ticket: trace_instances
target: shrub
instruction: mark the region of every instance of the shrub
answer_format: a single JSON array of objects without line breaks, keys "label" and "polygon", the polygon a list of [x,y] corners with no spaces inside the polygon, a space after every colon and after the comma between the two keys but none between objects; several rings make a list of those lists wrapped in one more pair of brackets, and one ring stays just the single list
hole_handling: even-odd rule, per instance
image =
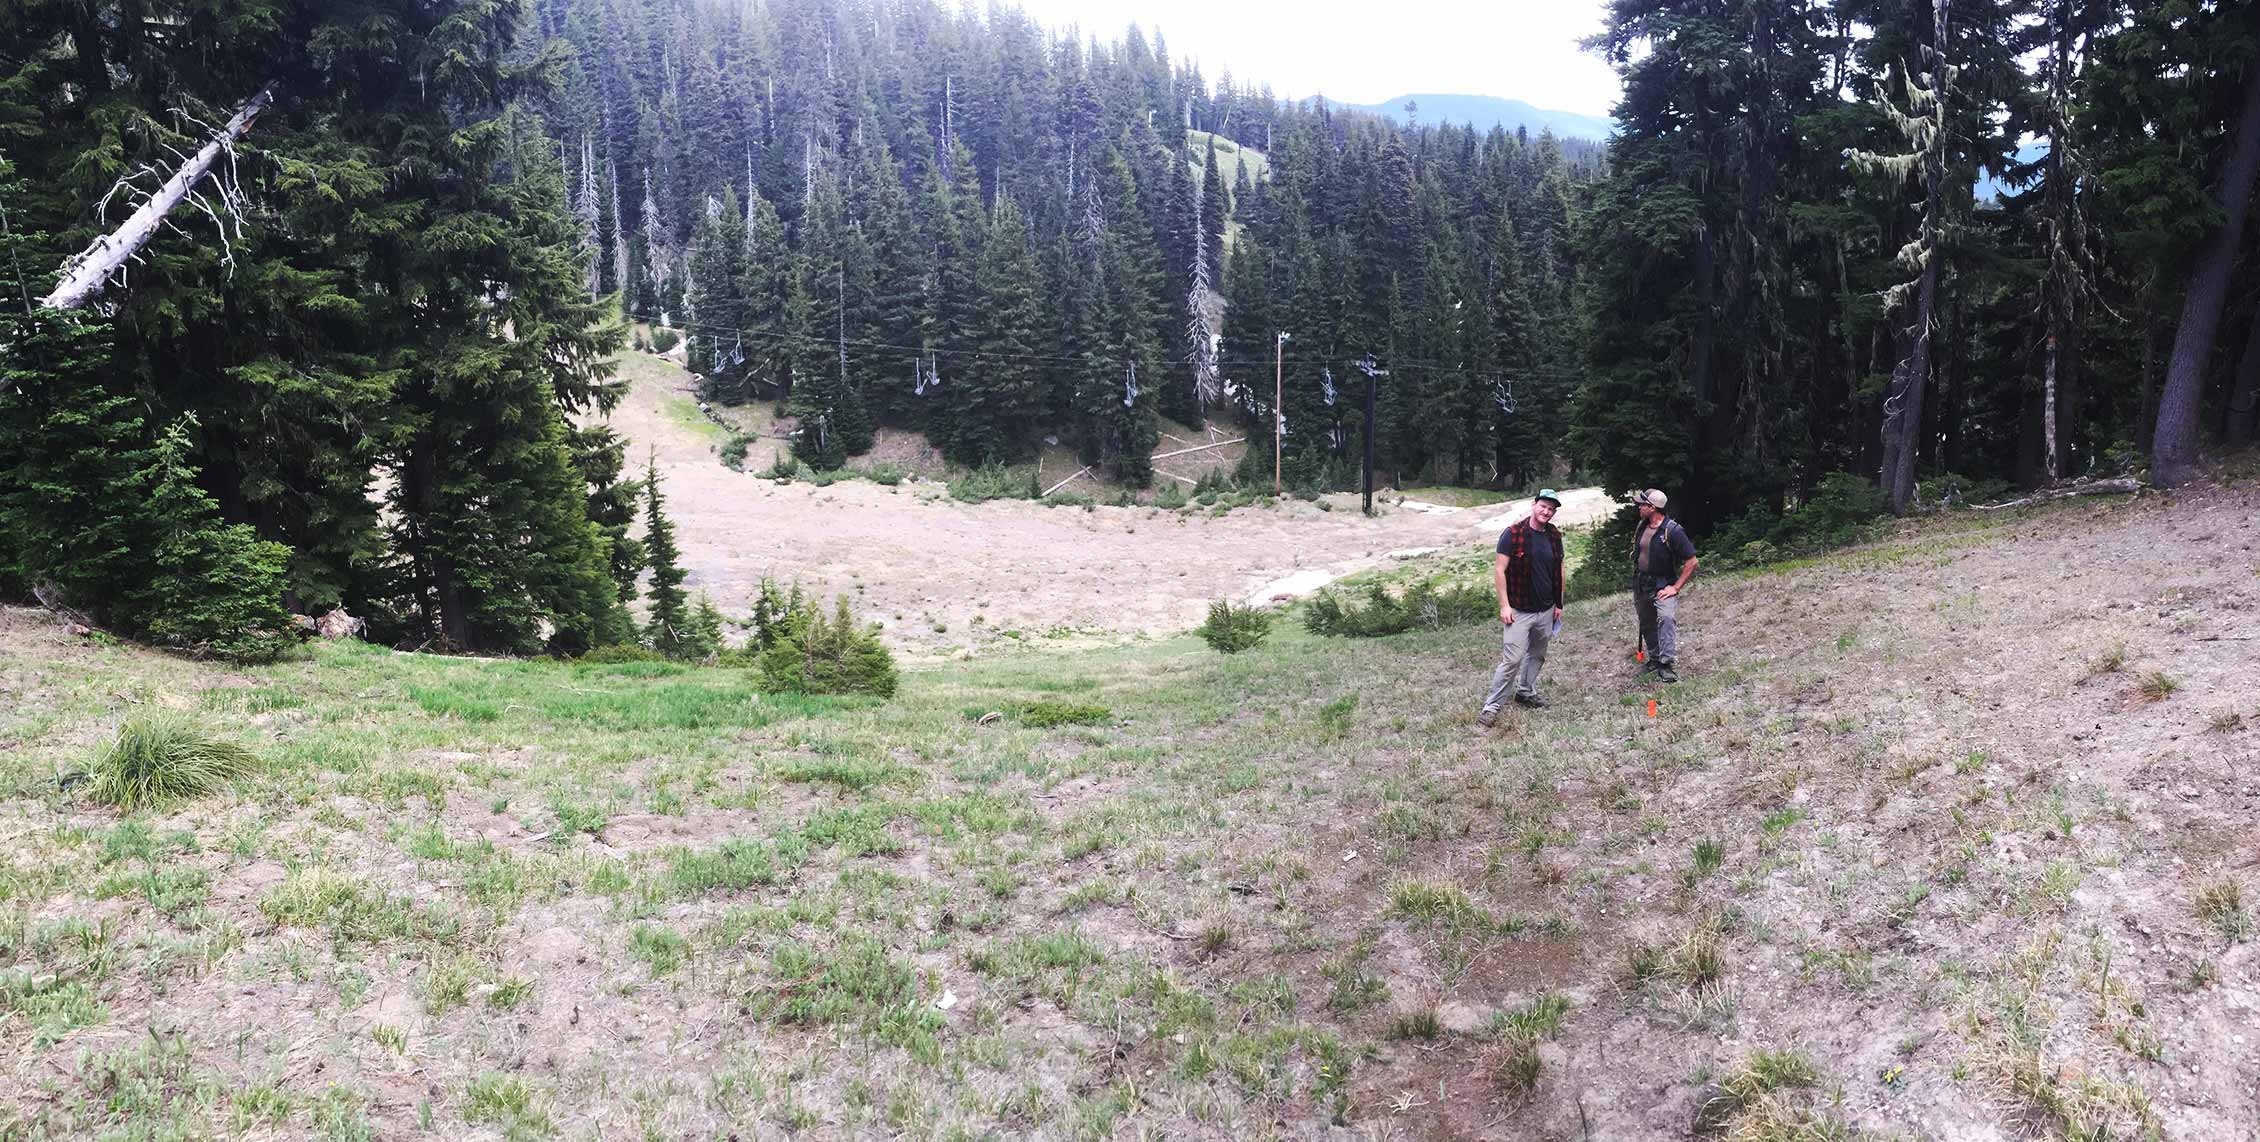
[{"label": "shrub", "polygon": [[743,471],[746,457],[753,442],[758,438],[754,435],[741,433],[732,436],[721,445],[720,452],[724,464],[734,470]]},{"label": "shrub", "polygon": [[662,327],[653,331],[650,339],[651,351],[657,354],[667,354],[681,342],[680,334],[674,329]]},{"label": "shrub", "polygon": [[[1842,471],[1826,474],[1810,495],[1784,512],[1775,512],[1769,505],[1755,504],[1714,531],[1705,546],[1714,554],[1706,558],[1724,566],[1753,566],[1782,559],[1802,557],[1860,542],[1872,537],[1878,521],[1887,513],[1887,500],[1871,481]],[[1629,533],[1623,546],[1629,548]]]},{"label": "shrub", "polygon": [[768,470],[762,473],[762,477],[782,482],[789,482],[799,477],[803,470],[799,461],[791,455],[780,455]]},{"label": "shrub", "polygon": [[1021,476],[998,464],[993,463],[963,473],[948,483],[951,498],[968,503],[980,503],[998,499],[1039,499],[1041,491],[1033,468]]},{"label": "shrub", "polygon": [[886,462],[876,462],[863,469],[860,474],[882,486],[895,486],[901,483],[906,474],[900,466]]},{"label": "shrub", "polygon": [[1566,602],[1575,602],[1628,591],[1632,572],[1630,552],[1638,519],[1637,509],[1628,505],[1597,527],[1565,536],[1566,544],[1574,550],[1583,544],[1584,558],[1574,561],[1564,594]]},{"label": "shrub", "polygon": [[1497,608],[1491,590],[1468,583],[1439,589],[1434,583],[1422,582],[1408,587],[1401,596],[1392,596],[1380,582],[1367,585],[1364,606],[1346,602],[1332,591],[1321,591],[1306,607],[1303,618],[1306,628],[1317,634],[1344,637],[1380,637],[1417,629],[1433,629],[1481,622],[1496,616]]},{"label": "shrub", "polygon": [[1156,493],[1153,502],[1154,507],[1166,509],[1177,509],[1186,506],[1189,501],[1184,485],[1171,480],[1162,486]]},{"label": "shrub", "polygon": [[783,642],[798,637],[808,624],[812,609],[797,582],[788,591],[780,588],[773,579],[763,578],[749,622],[753,634],[749,649],[765,651]]},{"label": "shrub", "polygon": [[239,744],[213,738],[178,716],[156,716],[129,720],[109,747],[95,757],[88,768],[89,792],[94,799],[126,811],[207,795],[231,780],[255,770],[257,757]]},{"label": "shrub", "polygon": [[1260,644],[1268,635],[1272,617],[1270,613],[1252,606],[1237,606],[1224,599],[1211,603],[1205,622],[1194,630],[1212,648],[1224,654],[1235,654]]},{"label": "shrub", "polygon": [[760,658],[765,687],[777,691],[819,694],[866,694],[884,698],[893,696],[899,683],[892,656],[873,631],[855,623],[845,594],[838,598],[835,613],[829,618],[814,610],[801,630],[765,649]]}]

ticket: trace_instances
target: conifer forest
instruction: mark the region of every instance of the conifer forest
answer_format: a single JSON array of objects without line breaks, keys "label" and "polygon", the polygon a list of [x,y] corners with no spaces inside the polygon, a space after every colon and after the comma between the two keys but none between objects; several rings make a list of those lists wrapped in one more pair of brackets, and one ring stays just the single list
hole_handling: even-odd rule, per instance
[{"label": "conifer forest", "polygon": [[[620,397],[613,363],[632,338],[678,336],[710,402],[781,401],[809,467],[838,469],[888,427],[921,433],[955,465],[1013,465],[1052,441],[1129,490],[1145,486],[1165,421],[1248,437],[1248,481],[1269,485],[1274,426],[1290,489],[1354,489],[1369,446],[1382,480],[1519,490],[1578,477],[1614,492],[1661,485],[1697,534],[1862,480],[1891,512],[2092,476],[2187,484],[2213,450],[2252,442],[2260,400],[2260,268],[2245,221],[2260,163],[2260,4],[2221,0],[1614,0],[1590,43],[1623,77],[1613,136],[1590,141],[1342,111],[1173,56],[1163,28],[1047,28],[1012,7],[898,0],[16,0],[0,10],[0,594],[59,601],[138,637],[254,658],[286,638],[287,614],[348,606],[382,642],[466,651],[575,652],[636,637],[625,608],[646,565],[639,461],[597,417]],[[140,226],[148,240],[100,274],[103,243]]]}]

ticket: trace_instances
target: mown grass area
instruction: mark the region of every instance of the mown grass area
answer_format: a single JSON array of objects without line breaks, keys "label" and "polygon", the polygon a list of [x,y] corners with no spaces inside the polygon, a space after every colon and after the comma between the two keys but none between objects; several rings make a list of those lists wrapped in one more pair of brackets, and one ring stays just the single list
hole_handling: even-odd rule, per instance
[{"label": "mown grass area", "polygon": [[[1971,668],[2040,629],[2102,645],[2113,624],[1970,605],[1971,586],[2060,568],[2001,546],[2077,525],[2070,513],[1935,527],[1788,569],[1706,582],[1688,605],[1690,681],[1668,690],[1631,679],[1621,597],[1575,605],[1544,682],[1556,705],[1478,734],[1470,724],[1497,638],[1487,625],[1338,641],[1282,621],[1261,645],[1227,658],[1186,637],[911,664],[895,701],[783,698],[738,669],[437,659],[345,644],[241,672],[71,638],[34,613],[0,611],[0,1070],[0,1137],[1034,1136],[1303,1137],[1337,1127],[1375,1134],[1540,1137],[1643,1137],[1710,1112],[1728,1126],[1933,1135],[1944,1121],[2170,1122],[2161,1062],[2248,980],[2249,876],[2172,872],[2169,836],[2128,826],[2129,792],[2095,771],[2076,784],[2032,748],[2039,724],[2005,726],[1992,682],[2077,703],[2098,690],[2085,655],[2057,677]],[[120,813],[69,779],[129,716],[165,708],[255,752],[257,765],[189,801]],[[2203,714],[2234,698],[2187,662],[2182,690],[2138,709],[2222,741]],[[2166,912],[2143,912],[2162,953],[2120,939],[2116,910],[2156,893]],[[1480,570],[1479,552],[1414,561],[1401,575]],[[2130,676],[2158,650],[2121,649]]]}]

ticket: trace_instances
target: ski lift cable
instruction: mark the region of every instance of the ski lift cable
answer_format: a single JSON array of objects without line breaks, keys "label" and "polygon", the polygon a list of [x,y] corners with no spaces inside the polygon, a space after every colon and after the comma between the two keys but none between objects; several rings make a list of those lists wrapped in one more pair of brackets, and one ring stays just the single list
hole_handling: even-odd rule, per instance
[{"label": "ski lift cable", "polygon": [[[893,351],[925,355],[981,359],[1060,363],[1089,363],[1090,355],[1010,353],[981,350],[948,349],[927,345],[913,345],[754,329],[718,324],[674,320],[669,328],[710,333],[733,333],[743,338],[762,339],[780,343],[802,343],[834,348]],[[1460,372],[1475,373],[1476,367],[1466,362],[1405,360],[1391,362],[1392,371]],[[1216,362],[1218,370],[1269,368],[1275,363],[1269,358],[1221,359]],[[631,319],[645,321],[663,320],[648,314],[625,312]],[[1559,370],[1546,370],[1555,375]]]}]

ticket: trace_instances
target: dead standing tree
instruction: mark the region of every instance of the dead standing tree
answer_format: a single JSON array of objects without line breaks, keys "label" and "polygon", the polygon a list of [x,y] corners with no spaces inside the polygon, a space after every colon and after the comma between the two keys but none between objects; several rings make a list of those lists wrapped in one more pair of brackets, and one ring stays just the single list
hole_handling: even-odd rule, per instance
[{"label": "dead standing tree", "polygon": [[1904,515],[1914,492],[1916,461],[1922,450],[1923,403],[1930,370],[1940,264],[1948,131],[1947,101],[1957,69],[1946,60],[1949,0],[1934,0],[1932,44],[1925,46],[1928,68],[1920,75],[1901,65],[1909,111],[1903,113],[1887,99],[1879,100],[1882,110],[1911,145],[1909,153],[1885,155],[1855,150],[1848,156],[1853,166],[1899,180],[1919,177],[1924,194],[1918,232],[1898,253],[1898,265],[1917,276],[1886,291],[1886,310],[1902,313],[1901,350],[1886,392],[1883,411],[1881,484],[1893,514]]},{"label": "dead standing tree", "polygon": [[[234,145],[273,101],[273,84],[267,84],[246,101],[217,133],[192,156],[184,157],[181,165],[115,230],[96,239],[91,245],[65,263],[59,284],[40,303],[47,308],[70,309],[84,305],[152,239],[173,209],[185,201],[193,202],[220,226],[223,243],[228,242],[228,222],[221,219],[221,210],[234,218],[235,192],[232,179],[220,178],[221,209],[217,211],[194,190],[197,183],[208,176],[224,153],[232,158]],[[121,179],[111,195],[130,186],[133,178],[156,171],[145,168]]]}]

